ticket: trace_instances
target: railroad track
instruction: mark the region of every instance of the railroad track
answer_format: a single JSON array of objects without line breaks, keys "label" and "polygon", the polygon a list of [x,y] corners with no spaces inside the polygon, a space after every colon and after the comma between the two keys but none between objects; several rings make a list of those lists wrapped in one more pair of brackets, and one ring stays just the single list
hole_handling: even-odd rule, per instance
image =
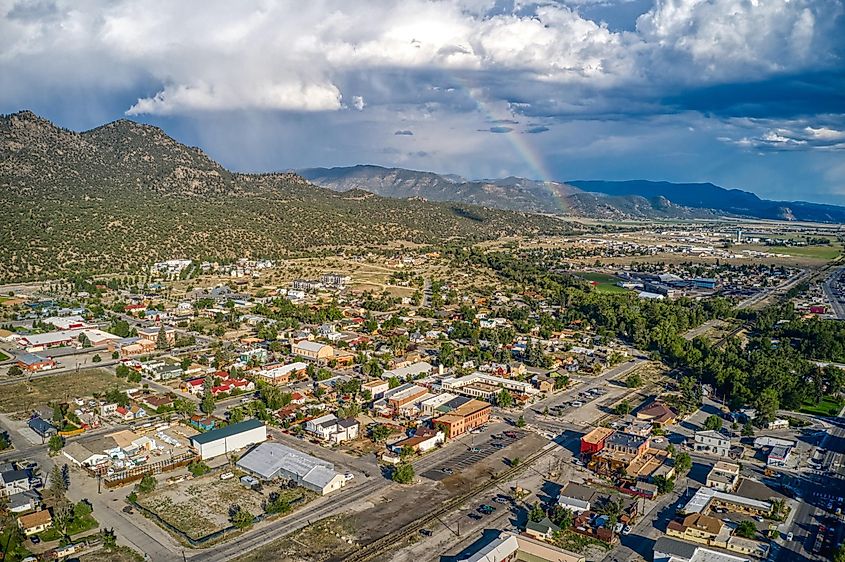
[{"label": "railroad track", "polygon": [[496,477],[472,489],[466,493],[449,500],[435,510],[424,515],[401,528],[378,539],[362,547],[355,553],[345,558],[345,562],[366,562],[388,550],[394,549],[408,540],[426,526],[450,512],[454,511],[473,497],[494,488],[511,479],[517,474],[552,451],[555,447],[550,443],[515,467],[509,468]]}]

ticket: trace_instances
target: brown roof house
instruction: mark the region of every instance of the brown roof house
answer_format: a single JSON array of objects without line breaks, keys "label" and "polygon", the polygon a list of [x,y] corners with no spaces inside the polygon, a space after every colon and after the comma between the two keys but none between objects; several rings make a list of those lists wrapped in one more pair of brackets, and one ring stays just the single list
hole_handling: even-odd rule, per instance
[{"label": "brown roof house", "polygon": [[48,529],[52,526],[52,518],[50,512],[47,510],[41,510],[29,514],[23,515],[18,518],[18,526],[23,531],[26,536],[31,536],[42,532]]}]

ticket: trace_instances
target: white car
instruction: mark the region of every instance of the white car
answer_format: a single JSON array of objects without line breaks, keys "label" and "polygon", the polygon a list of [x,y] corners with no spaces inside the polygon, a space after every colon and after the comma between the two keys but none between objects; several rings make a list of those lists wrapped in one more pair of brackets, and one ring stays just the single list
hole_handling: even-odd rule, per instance
[{"label": "white car", "polygon": [[226,480],[230,479],[234,477],[234,473],[230,472],[225,472],[220,475],[220,479],[222,480]]},{"label": "white car", "polygon": [[660,443],[664,442],[664,439],[661,437],[657,437],[652,440],[655,443]]},{"label": "white car", "polygon": [[348,481],[353,480],[354,478],[354,474],[350,472],[346,472],[344,475],[345,480]]},{"label": "white car", "polygon": [[789,532],[786,537],[787,542],[788,541],[792,541],[794,538],[793,532]]},{"label": "white car", "polygon": [[623,527],[622,534],[624,535],[628,535],[631,533],[632,529],[629,524]]}]

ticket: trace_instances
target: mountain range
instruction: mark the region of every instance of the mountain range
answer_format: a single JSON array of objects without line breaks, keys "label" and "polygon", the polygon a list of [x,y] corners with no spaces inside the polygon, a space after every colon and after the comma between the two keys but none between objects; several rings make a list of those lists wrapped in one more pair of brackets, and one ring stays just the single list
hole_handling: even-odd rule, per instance
[{"label": "mountain range", "polygon": [[494,208],[601,218],[636,218],[649,219],[672,218],[715,218],[721,216],[746,217],[764,219],[827,222],[845,222],[845,207],[796,201],[787,202],[765,200],[750,192],[734,189],[727,189],[708,183],[676,183],[639,180],[625,181],[585,181],[548,182],[512,177],[500,179],[468,180],[452,175],[367,165],[348,167],[303,169],[298,174],[318,185],[341,192],[350,189],[360,189],[388,197],[407,198],[421,198],[437,201],[459,200]]},{"label": "mountain range", "polygon": [[0,116],[0,241],[0,282],[62,277],[84,273],[132,273],[147,268],[154,262],[176,257],[223,260],[249,256],[279,259],[293,255],[342,254],[344,248],[379,248],[387,244],[441,244],[453,241],[465,244],[516,234],[571,234],[573,225],[558,218],[450,202],[402,201],[355,189],[341,193],[315,186],[294,173],[242,174],[227,170],[198,149],[182,145],[158,128],[122,119],[82,133],[61,128],[29,111]]}]

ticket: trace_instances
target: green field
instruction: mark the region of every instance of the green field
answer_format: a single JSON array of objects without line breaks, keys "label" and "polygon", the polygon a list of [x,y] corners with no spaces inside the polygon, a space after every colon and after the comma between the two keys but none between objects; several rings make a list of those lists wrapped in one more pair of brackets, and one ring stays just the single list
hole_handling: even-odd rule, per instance
[{"label": "green field", "polygon": [[578,273],[577,276],[587,281],[597,283],[593,286],[598,292],[607,293],[624,293],[629,291],[615,284],[621,280],[618,277],[607,274],[592,272],[585,272],[583,273]]},{"label": "green field", "polygon": [[837,416],[845,403],[841,399],[837,399],[831,396],[826,396],[817,404],[810,402],[805,402],[799,411],[808,414],[822,416]]},{"label": "green field", "polygon": [[824,260],[833,260],[841,254],[841,245],[835,244],[830,246],[798,246],[794,247],[772,246],[763,246],[755,247],[754,249],[775,254],[810,258]]},{"label": "green field", "polygon": [[0,351],[0,362],[8,360],[10,358],[9,355],[8,355],[2,351]]}]

